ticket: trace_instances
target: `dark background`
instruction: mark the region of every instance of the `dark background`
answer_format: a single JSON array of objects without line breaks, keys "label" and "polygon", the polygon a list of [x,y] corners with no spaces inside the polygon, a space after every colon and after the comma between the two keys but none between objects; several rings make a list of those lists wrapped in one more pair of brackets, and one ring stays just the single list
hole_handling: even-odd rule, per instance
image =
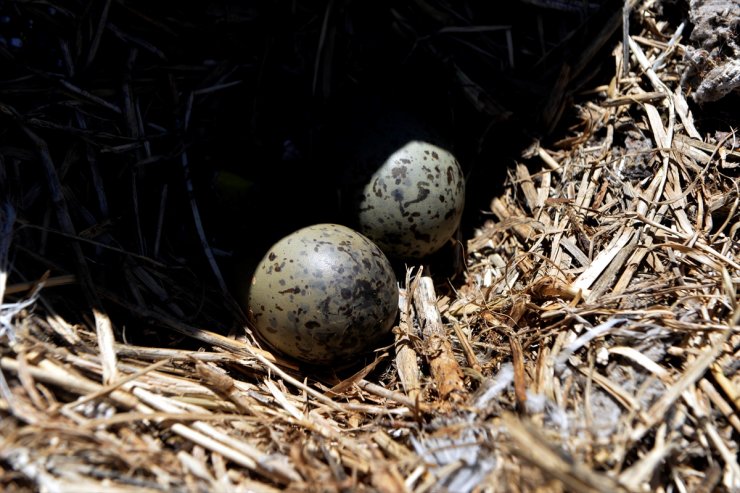
[{"label": "dark background", "polygon": [[[614,70],[611,54],[603,48],[620,35],[621,1],[506,2],[466,1],[462,2],[260,1],[162,2],[124,0],[113,2],[0,2],[0,106],[3,193],[16,207],[19,222],[11,281],[36,278],[49,269],[54,274],[77,273],[80,268],[57,219],[60,208],[69,211],[75,232],[95,243],[82,246],[95,284],[127,299],[163,301],[156,293],[133,294],[131,263],[139,257],[157,261],[156,277],[196,314],[208,312],[208,291],[218,288],[204,252],[207,243],[230,285],[244,280],[242,265],[260,257],[271,244],[298,227],[339,218],[336,189],[345,165],[334,150],[352,144],[350,128],[360,133],[387,109],[408,111],[434,130],[459,160],[467,176],[467,199],[461,238],[469,238],[488,216],[490,200],[501,190],[511,167],[534,142],[551,145],[550,136],[578,121],[572,109],[580,90],[607,84]],[[38,140],[45,144],[56,178],[39,161]],[[63,200],[53,203],[48,188],[57,178],[62,188]]]}]

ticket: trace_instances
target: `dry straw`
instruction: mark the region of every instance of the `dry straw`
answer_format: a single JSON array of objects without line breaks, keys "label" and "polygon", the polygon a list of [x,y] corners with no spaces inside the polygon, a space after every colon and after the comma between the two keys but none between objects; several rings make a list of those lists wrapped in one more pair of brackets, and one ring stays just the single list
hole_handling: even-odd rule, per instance
[{"label": "dry straw", "polygon": [[[42,166],[38,185],[50,190],[53,207],[39,224],[16,217],[8,204],[2,212],[0,407],[0,488],[6,491],[85,492],[247,492],[299,491],[460,492],[541,491],[555,492],[740,491],[738,456],[740,381],[738,373],[740,256],[737,171],[740,157],[731,125],[725,134],[701,135],[680,82],[685,66],[679,28],[656,15],[654,1],[636,4],[622,42],[614,44],[610,84],[563,96],[600,46],[607,45],[623,20],[618,11],[554,91],[548,117],[553,125],[565,110],[578,110],[581,121],[548,149],[535,144],[510,171],[504,190],[491,199],[490,217],[466,243],[463,282],[453,290],[411,267],[403,283],[395,345],[378,352],[377,360],[343,377],[305,373],[240,333],[225,335],[213,313],[240,314],[226,293],[204,291],[195,279],[157,260],[162,230],[171,227],[163,213],[147,216],[134,195],[131,218],[141,237],[124,239],[75,229],[86,212],[63,176],[83,155],[94,179],[102,156],[135,156],[134,168],[142,171],[163,157],[151,153],[153,140],[171,138],[159,122],[149,120],[129,77],[123,77],[123,100],[115,102],[106,91],[91,92],[75,84],[75,73],[106,53],[108,35],[128,46],[131,65],[140,55],[160,60],[168,26],[147,18],[148,32],[128,32],[110,17],[121,8],[134,18],[140,13],[127,2],[108,2],[80,18],[78,36],[89,40],[83,52],[60,52],[68,73],[42,76],[63,97],[54,104],[75,108],[78,121],[59,124],[89,146],[70,146],[67,156],[55,154],[43,137],[54,116],[2,97],[0,110],[26,143],[4,148],[2,167]],[[174,66],[171,89],[183,112],[179,132],[184,132],[209,95],[239,84],[219,68]],[[126,290],[116,289],[92,274],[91,249],[123,259]],[[191,186],[181,214],[193,221],[216,286],[226,287],[201,221],[202,217]],[[168,348],[130,344],[121,320],[179,335]],[[322,23],[314,86],[325,90],[332,36],[329,9]],[[72,238],[75,273],[62,272],[44,238]],[[444,36],[499,35],[509,62],[515,49],[504,25],[447,31]],[[502,113],[462,66],[454,65],[470,96],[488,114]],[[84,188],[105,212],[109,191],[96,178]],[[431,19],[456,18],[445,4],[417,2]],[[177,87],[200,70],[211,84],[183,95]],[[152,224],[156,230],[154,248],[136,247]],[[401,10],[394,12],[402,29],[414,27]],[[179,165],[188,172],[188,149],[180,149]],[[70,299],[54,293],[79,286]],[[162,205],[172,190],[161,188]],[[60,230],[47,226],[53,214]]]}]

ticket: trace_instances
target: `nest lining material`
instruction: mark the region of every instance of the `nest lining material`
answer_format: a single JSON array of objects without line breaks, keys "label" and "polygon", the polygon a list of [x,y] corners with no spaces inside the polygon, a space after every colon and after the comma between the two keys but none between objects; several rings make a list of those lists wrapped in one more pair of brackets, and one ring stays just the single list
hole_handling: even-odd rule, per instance
[{"label": "nest lining material", "polygon": [[[350,376],[311,375],[261,348],[251,337],[217,330],[219,310],[239,319],[238,307],[217,307],[220,290],[198,287],[195,276],[154,259],[157,252],[133,254],[130,238],[105,238],[106,231],[76,232],[73,223],[85,208],[73,205],[88,184],[71,191],[63,178],[77,156],[86,155],[93,171],[97,153],[136,152],[139,167],[154,159],[140,137],[156,138],[158,127],[135,104],[116,106],[59,78],[73,105],[98,104],[110,111],[97,127],[76,126],[81,141],[105,143],[94,151],[72,144],[66,155],[57,155],[41,134],[52,125],[0,103],[30,147],[4,148],[4,166],[41,165],[60,230],[26,220],[6,201],[2,211],[2,356],[0,360],[0,480],[5,491],[456,491],[739,491],[738,438],[740,431],[738,357],[740,258],[737,170],[740,159],[731,126],[713,135],[701,135],[680,82],[685,50],[673,26],[658,19],[648,3],[635,7],[643,28],[613,50],[613,77],[609,85],[587,88],[576,105],[581,121],[550,147],[531,146],[510,172],[503,192],[491,200],[489,217],[466,242],[464,281],[452,291],[412,266],[401,288],[400,315],[394,345],[377,352],[377,359]],[[69,243],[78,262],[91,268],[88,247],[124,255],[128,299],[83,268],[75,274],[57,274],[53,252],[32,250],[39,233],[81,240]],[[115,332],[121,312],[140,330],[181,335],[166,346],[130,342],[133,327]],[[127,115],[129,137],[110,135],[104,131],[120,113]],[[110,26],[114,34],[155,55],[156,47]],[[225,76],[193,99],[230,85]],[[186,199],[197,219],[197,200]]]}]

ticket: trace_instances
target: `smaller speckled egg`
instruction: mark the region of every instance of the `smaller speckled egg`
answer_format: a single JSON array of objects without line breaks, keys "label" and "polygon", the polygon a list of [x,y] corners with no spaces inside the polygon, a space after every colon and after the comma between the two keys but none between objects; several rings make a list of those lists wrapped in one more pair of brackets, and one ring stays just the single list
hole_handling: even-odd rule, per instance
[{"label": "smaller speckled egg", "polygon": [[422,140],[411,140],[386,154],[351,165],[349,180],[353,184],[346,192],[346,201],[357,230],[372,240],[389,256],[401,258],[422,258],[436,252],[451,239],[460,224],[465,202],[465,181],[461,167],[455,157],[445,149]]},{"label": "smaller speckled egg", "polygon": [[396,276],[390,262],[380,248],[365,236],[346,226],[327,223],[312,225],[295,231],[274,244],[256,267],[247,295],[247,305],[251,324],[261,337],[273,348],[295,359],[312,364],[349,363],[359,356],[373,350],[389,333],[395,321],[398,308],[398,289]]}]

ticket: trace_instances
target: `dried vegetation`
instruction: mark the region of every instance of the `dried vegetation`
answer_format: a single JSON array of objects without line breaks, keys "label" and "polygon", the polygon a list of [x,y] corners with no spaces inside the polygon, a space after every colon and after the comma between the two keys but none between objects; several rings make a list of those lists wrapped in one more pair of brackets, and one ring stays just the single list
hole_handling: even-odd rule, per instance
[{"label": "dried vegetation", "polygon": [[[625,16],[618,7],[593,21],[586,2],[517,2],[531,30],[523,36],[510,25],[480,24],[469,2],[400,2],[388,10],[394,30],[442,67],[458,94],[459,112],[472,111],[486,124],[474,137],[484,150],[500,124],[523,112],[542,131],[507,169],[506,183],[490,186],[486,210],[473,217],[457,276],[445,279],[411,265],[401,283],[401,309],[394,342],[361,367],[337,373],[301,368],[262,348],[251,336],[224,272],[214,216],[200,190],[211,185],[220,161],[230,199],[211,207],[236,207],[247,222],[260,192],[254,184],[275,176],[252,169],[241,179],[224,162],[237,149],[267,160],[278,147],[278,176],[290,165],[293,142],[301,149],[300,129],[310,127],[314,101],[329,98],[339,81],[361,76],[381,63],[361,50],[375,41],[365,30],[353,32],[357,45],[340,43],[350,2],[312,9],[299,0],[283,10],[215,2],[197,12],[122,0],[99,2],[7,2],[3,7],[0,154],[1,213],[0,486],[4,491],[104,492],[183,491],[352,491],[407,492],[562,491],[739,491],[740,375],[738,371],[740,255],[737,121],[707,117],[691,97],[696,78],[737,62],[736,24],[715,24],[715,38],[689,36],[691,13],[681,3],[634,2]],[[255,219],[251,227],[218,224],[258,243],[265,224]],[[270,79],[274,53],[287,48],[295,57],[279,60],[284,78]],[[242,106],[241,126],[217,118],[231,106]],[[286,89],[295,74],[307,94]],[[589,43],[572,47],[587,25]],[[737,100],[732,90],[720,95],[720,104]],[[475,166],[484,167],[489,156],[481,151]],[[237,146],[221,152],[219,146],[236,139]],[[530,70],[510,71],[515,60]],[[481,199],[485,182],[471,188]],[[349,49],[354,59],[335,55]]]}]

